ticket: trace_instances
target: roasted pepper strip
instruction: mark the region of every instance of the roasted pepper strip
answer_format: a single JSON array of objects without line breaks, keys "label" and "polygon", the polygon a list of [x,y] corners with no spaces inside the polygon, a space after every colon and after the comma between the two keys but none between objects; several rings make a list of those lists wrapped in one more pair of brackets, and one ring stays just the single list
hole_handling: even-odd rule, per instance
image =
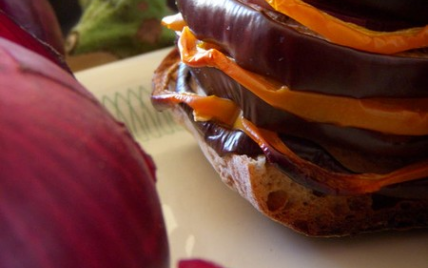
[{"label": "roasted pepper strip", "polygon": [[[299,157],[284,144],[275,132],[258,128],[249,121],[243,118],[238,118],[234,125],[237,128],[242,130],[256,142],[263,150],[268,160],[274,164],[278,161],[286,161],[290,165],[278,165],[283,167],[287,173],[291,174],[296,173],[302,173],[301,176],[295,176],[302,179],[299,183],[314,189],[331,194],[348,195],[370,193],[375,192],[386,186],[428,177],[428,160],[410,165],[387,174],[375,174],[371,173],[353,174],[346,174],[331,172]],[[282,158],[275,157],[274,151],[282,155]]]},{"label": "roasted pepper strip", "polygon": [[186,25],[186,23],[183,18],[180,12],[176,14],[167,16],[163,18],[161,22],[163,26],[167,27],[169,29],[176,31],[181,31]]},{"label": "roasted pepper strip", "polygon": [[216,67],[245,87],[260,98],[274,107],[283,110],[310,121],[334,124],[346,127],[356,127],[396,135],[428,135],[428,99],[421,98],[417,99],[358,99],[305,92],[293,91],[273,81],[239,67],[234,61],[215,49],[209,49],[209,44],[199,42],[186,26],[183,30],[179,41],[179,45],[182,61],[190,66],[197,67]]},{"label": "roasted pepper strip", "polygon": [[382,54],[392,54],[400,52],[424,47],[428,47],[428,25],[424,27],[418,27],[391,32],[383,32],[373,31],[360,26],[342,21],[300,0],[266,0],[274,9],[290,17],[329,40],[330,42],[364,51],[372,52]]},{"label": "roasted pepper strip", "polygon": [[187,93],[171,93],[173,92],[166,93],[158,95],[152,97],[155,101],[159,103],[164,102],[170,104],[186,103],[188,105],[194,110],[194,117],[195,121],[206,121],[213,120],[224,124],[231,125],[236,119],[240,111],[238,106],[229,99],[220,98],[215,96],[200,96],[195,94]]},{"label": "roasted pepper strip", "polygon": [[290,177],[300,178],[296,182],[325,193],[339,195],[349,195],[371,193],[375,192],[386,186],[428,177],[428,161],[416,163],[386,174],[363,173],[361,174],[346,174],[329,171],[301,158],[288,148],[282,141],[275,132],[257,127],[248,120],[238,116],[239,110],[236,106],[222,99],[210,96],[199,96],[195,94],[179,93],[169,91],[165,91],[152,97],[157,103],[164,102],[170,105],[180,103],[185,103],[194,109],[194,114],[203,114],[206,119],[211,119],[220,124],[226,125],[232,128],[241,130],[257,143],[262,150],[269,161],[283,168],[286,173],[298,175]]}]

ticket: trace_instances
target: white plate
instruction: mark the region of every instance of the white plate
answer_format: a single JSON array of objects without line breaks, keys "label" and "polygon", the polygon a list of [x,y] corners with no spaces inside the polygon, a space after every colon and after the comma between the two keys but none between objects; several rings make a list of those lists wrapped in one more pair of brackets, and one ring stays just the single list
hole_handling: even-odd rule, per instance
[{"label": "white plate", "polygon": [[180,127],[173,123],[168,113],[156,113],[150,104],[151,78],[154,70],[170,48],[80,72],[75,75],[83,84],[97,96],[116,117],[125,122],[143,148],[153,156],[158,168],[158,188],[168,229],[171,254],[171,267],[176,267],[177,260],[197,257],[214,261],[229,268],[250,268],[273,267],[302,268],[360,268],[365,267],[388,268],[428,268],[428,231],[397,232],[365,235],[351,238],[319,239],[309,238],[295,233],[264,217],[243,199],[224,185],[202,155],[192,137]]}]

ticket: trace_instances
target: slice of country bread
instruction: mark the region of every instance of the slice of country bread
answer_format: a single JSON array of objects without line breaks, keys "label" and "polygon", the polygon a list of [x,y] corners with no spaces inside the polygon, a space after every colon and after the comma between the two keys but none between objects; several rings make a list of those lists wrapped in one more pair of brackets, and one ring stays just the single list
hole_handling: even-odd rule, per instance
[{"label": "slice of country bread", "polygon": [[[220,176],[223,182],[250,202],[255,208],[268,217],[298,232],[311,236],[341,236],[386,230],[401,230],[428,226],[428,200],[414,200],[394,198],[376,194],[369,194],[357,196],[334,196],[321,194],[296,183],[277,168],[266,161],[265,155],[260,155],[254,158],[244,155],[230,154],[222,157],[206,143],[185,110],[179,105],[175,105],[171,109],[176,120],[190,131],[198,142],[205,156]],[[157,70],[153,79],[154,95],[163,94],[175,86],[176,75],[174,66],[177,62],[177,56],[174,52],[168,56]]]}]

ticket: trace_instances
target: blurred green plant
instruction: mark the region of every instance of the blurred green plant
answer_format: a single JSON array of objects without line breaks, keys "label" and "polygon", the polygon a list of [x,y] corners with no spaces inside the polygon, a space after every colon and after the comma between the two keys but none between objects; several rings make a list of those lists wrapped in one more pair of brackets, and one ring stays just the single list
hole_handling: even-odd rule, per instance
[{"label": "blurred green plant", "polygon": [[124,58],[172,45],[175,39],[175,33],[167,29],[161,25],[161,19],[174,12],[168,6],[166,0],[79,0],[83,13],[78,23],[70,32],[67,39],[66,51],[68,55],[77,55],[95,52],[105,52],[110,53],[119,58]]}]

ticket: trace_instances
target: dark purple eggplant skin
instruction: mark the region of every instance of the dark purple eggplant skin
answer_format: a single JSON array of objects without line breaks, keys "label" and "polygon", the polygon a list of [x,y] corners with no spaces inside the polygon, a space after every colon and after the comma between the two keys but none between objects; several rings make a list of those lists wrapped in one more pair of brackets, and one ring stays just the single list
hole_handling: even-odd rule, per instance
[{"label": "dark purple eggplant skin", "polygon": [[[341,127],[329,124],[309,122],[284,111],[277,109],[266,103],[234,80],[217,69],[208,67],[200,68],[189,68],[191,72],[192,76],[203,89],[207,95],[213,95],[233,100],[243,110],[243,116],[259,127],[272,130],[286,135],[314,142],[324,148],[346,148],[347,154],[352,155],[363,155],[365,160],[376,163],[379,170],[387,171],[391,171],[414,162],[422,160],[427,158],[428,144],[428,136],[410,136],[390,135],[362,129],[349,127]],[[214,130],[209,128],[210,132]]]},{"label": "dark purple eggplant skin", "polygon": [[[428,22],[428,17],[415,18],[410,14],[403,14],[404,16],[398,13],[404,9],[399,10],[395,10],[394,3],[393,1],[389,2],[377,3],[378,1],[331,0],[303,0],[307,3],[327,13],[344,21],[356,24],[368,29],[376,31],[393,31],[416,27],[425,26]],[[422,8],[417,11],[425,10],[426,15],[428,11],[428,2],[424,3],[419,0],[418,0],[412,2],[419,2],[418,4],[411,8],[418,7]]]},{"label": "dark purple eggplant skin", "polygon": [[[329,187],[313,179],[311,174],[294,165],[288,157],[279,152],[275,148],[268,146],[259,146],[245,134],[238,130],[228,128],[211,121],[203,122],[193,121],[193,110],[184,104],[180,106],[186,111],[193,124],[208,145],[216,151],[219,155],[224,156],[230,154],[244,154],[250,156],[256,156],[261,154],[265,154],[269,162],[280,169],[294,180],[322,194],[337,194]],[[346,168],[322,147],[307,139],[290,135],[280,135],[280,137],[289,148],[301,158],[311,162],[324,169],[344,174],[354,173]],[[219,73],[219,71],[212,68],[203,68],[211,70],[207,72],[200,72],[201,69],[197,70],[188,67],[180,63],[175,90],[177,92],[194,92],[196,84],[209,94],[214,94],[214,90],[218,91],[220,96],[229,97],[235,100],[239,99],[240,91],[238,88],[233,88],[225,89],[222,93],[220,87],[212,86],[215,84],[224,86],[230,84],[230,81],[217,82],[220,78],[212,74],[210,83],[205,84],[196,78],[200,76],[208,78],[212,72]],[[376,193],[377,198],[390,198],[427,199],[428,187],[428,178],[385,187]],[[315,130],[304,128],[304,131],[311,132],[316,132],[315,135],[322,134],[316,130],[317,124],[306,124],[315,126]],[[250,101],[245,97],[247,106],[259,106],[260,103]],[[367,157],[379,158],[379,156],[374,156],[366,153]],[[349,134],[352,135],[352,129],[348,128]],[[225,96],[227,90],[231,95]],[[156,97],[153,103],[156,108]],[[344,147],[347,151],[350,148]],[[401,159],[407,160],[405,157]],[[397,168],[396,165],[393,170]]]},{"label": "dark purple eggplant skin", "polygon": [[248,5],[234,0],[177,0],[178,9],[182,14],[187,24],[199,39],[214,43],[221,46],[229,56],[233,57],[238,64],[248,70],[276,79],[288,86],[293,90],[299,90],[359,98],[372,97],[428,97],[428,58],[373,54],[333,44],[319,38],[302,34],[280,22],[290,19],[283,15],[254,5],[261,0],[251,0],[252,4]]},{"label": "dark purple eggplant skin", "polygon": [[414,22],[419,24],[424,25],[428,24],[428,1],[424,0],[328,0],[324,2],[330,2],[343,5],[350,4],[363,8],[371,10],[385,14],[391,15],[389,16],[403,19]]}]

